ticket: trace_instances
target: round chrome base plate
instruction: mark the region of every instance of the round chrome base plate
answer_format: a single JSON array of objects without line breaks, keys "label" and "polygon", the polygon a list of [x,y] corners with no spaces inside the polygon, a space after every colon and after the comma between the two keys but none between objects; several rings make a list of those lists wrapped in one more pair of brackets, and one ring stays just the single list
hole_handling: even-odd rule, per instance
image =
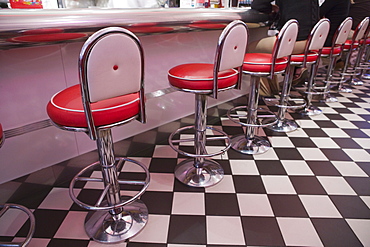
[{"label": "round chrome base plate", "polygon": [[98,242],[105,243],[115,243],[123,241],[135,235],[141,231],[146,224],[148,219],[148,210],[145,204],[141,200],[137,200],[133,202],[124,206],[123,210],[120,214],[113,216],[107,211],[91,211],[87,216],[85,220],[85,230],[88,236],[94,240]]},{"label": "round chrome base plate", "polygon": [[350,88],[344,87],[342,87],[338,89],[338,92],[345,93],[351,93],[352,91],[352,89]]},{"label": "round chrome base plate", "polygon": [[325,102],[327,103],[331,103],[338,102],[338,101],[337,97],[336,97],[329,95],[325,98]]},{"label": "round chrome base plate", "polygon": [[177,179],[181,182],[189,186],[194,187],[208,187],[216,184],[221,181],[224,175],[224,171],[220,164],[213,160],[207,159],[204,160],[203,168],[196,168],[194,165],[195,160],[193,159],[187,159],[179,163],[175,168],[174,174]]},{"label": "round chrome base plate", "polygon": [[238,152],[242,153],[243,154],[258,154],[265,153],[271,146],[268,140],[263,137],[256,136],[252,139],[251,140],[247,140],[244,134],[240,134],[242,135],[238,135],[231,138],[231,148]]},{"label": "round chrome base plate", "polygon": [[363,74],[362,76],[362,80],[363,79],[369,80],[370,78],[370,74]]},{"label": "round chrome base plate", "polygon": [[312,105],[308,107],[303,109],[302,110],[297,113],[299,113],[306,116],[311,116],[318,115],[322,113],[322,110],[317,107],[313,105]]},{"label": "round chrome base plate", "polygon": [[351,84],[352,85],[359,86],[364,84],[365,83],[361,80],[357,78],[353,78]]},{"label": "round chrome base plate", "polygon": [[268,127],[270,129],[277,132],[290,132],[296,130],[298,127],[294,120],[284,119],[283,120],[279,120],[276,124],[273,125]]}]

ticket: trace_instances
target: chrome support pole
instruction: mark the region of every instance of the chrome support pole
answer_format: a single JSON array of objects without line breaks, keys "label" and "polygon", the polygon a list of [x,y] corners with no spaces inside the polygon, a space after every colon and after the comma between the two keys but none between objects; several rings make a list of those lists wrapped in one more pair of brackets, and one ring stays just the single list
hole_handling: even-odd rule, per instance
[{"label": "chrome support pole", "polygon": [[[121,203],[120,190],[118,181],[117,168],[115,164],[115,159],[114,155],[113,142],[111,131],[111,129],[98,130],[97,145],[101,167],[103,180],[105,187],[109,187],[106,197],[108,205],[111,206],[116,205]],[[122,212],[122,208],[116,208],[109,210],[112,216],[116,215]]]},{"label": "chrome support pole", "polygon": [[[195,138],[194,143],[195,151],[196,155],[199,155],[206,154],[205,146],[206,140],[206,128],[207,104],[206,95],[202,94],[195,94]],[[200,179],[201,175],[204,163],[204,157],[195,157],[195,160],[194,165],[196,169],[196,173],[199,177]]]}]

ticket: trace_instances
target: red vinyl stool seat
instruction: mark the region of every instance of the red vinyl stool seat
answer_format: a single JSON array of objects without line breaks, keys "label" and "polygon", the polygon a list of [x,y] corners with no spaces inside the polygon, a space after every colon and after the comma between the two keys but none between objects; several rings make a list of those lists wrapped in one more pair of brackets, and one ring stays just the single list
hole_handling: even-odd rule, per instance
[{"label": "red vinyl stool seat", "polygon": [[[168,72],[168,80],[171,86],[180,91],[194,93],[195,97],[195,124],[190,126],[186,126],[179,129],[172,133],[169,138],[169,143],[172,149],[181,154],[189,158],[178,164],[175,168],[175,177],[181,182],[189,186],[196,187],[208,187],[218,183],[222,180],[224,173],[222,166],[210,157],[224,154],[230,147],[230,140],[227,134],[221,130],[207,126],[207,97],[217,98],[219,92],[240,86],[242,75],[242,65],[248,39],[248,29],[245,23],[241,21],[233,21],[224,28],[219,38],[214,63],[197,63],[181,64],[171,68]],[[210,154],[207,150],[207,142],[221,141],[226,144],[219,149]],[[183,144],[187,142],[194,145],[193,152],[186,150]],[[192,137],[186,138],[180,136],[184,133]],[[214,134],[213,136],[205,132],[210,129]]]},{"label": "red vinyl stool seat", "polygon": [[231,138],[231,148],[243,154],[258,154],[266,152],[271,146],[268,140],[263,137],[255,135],[256,128],[270,126],[276,123],[277,121],[276,115],[271,111],[258,108],[260,81],[261,77],[271,78],[280,73],[284,73],[289,66],[290,56],[293,50],[294,45],[296,41],[298,30],[298,24],[296,20],[289,20],[284,26],[279,33],[275,42],[273,50],[271,54],[263,53],[249,53],[245,54],[243,66],[243,73],[251,76],[249,95],[249,101],[247,105],[237,106],[230,109],[227,114],[230,120],[245,127],[246,127],[245,134],[236,135]]},{"label": "red vinyl stool seat", "polygon": [[[47,105],[47,112],[53,124],[62,130],[85,132],[92,140],[96,141],[99,157],[99,161],[85,167],[71,181],[69,190],[72,200],[78,205],[91,211],[87,214],[85,221],[85,230],[88,236],[98,242],[105,243],[116,243],[127,239],[137,234],[146,225],[148,218],[148,210],[146,206],[139,198],[148,187],[150,178],[148,170],[144,164],[128,158],[114,156],[112,131],[113,127],[135,120],[145,123],[144,83],[143,78],[144,65],[143,48],[138,38],[131,32],[126,29],[115,27],[108,27],[96,32],[84,43],[80,53],[78,66],[80,78],[80,84],[69,87],[55,94]],[[81,181],[99,184],[101,195],[90,199],[97,202],[93,204],[86,203],[77,198],[76,184]],[[144,179],[135,180],[119,179],[119,175],[124,167],[130,163],[140,168],[145,175]],[[121,196],[121,185],[135,185],[141,187],[131,196]],[[100,170],[103,176],[89,177],[94,170]]]},{"label": "red vinyl stool seat", "polygon": [[[362,72],[361,68],[359,67],[364,51],[365,45],[360,45],[362,40],[366,40],[369,32],[369,27],[370,17],[365,17],[357,26],[353,34],[352,39],[346,41],[344,46],[344,50],[345,60],[343,69],[341,75],[341,80],[339,84],[339,92],[352,92],[353,89],[344,87],[343,84],[346,82],[352,85],[363,85],[363,81],[361,80]],[[357,50],[356,60],[352,65],[350,61],[352,54]],[[359,74],[359,69],[361,71]]]}]

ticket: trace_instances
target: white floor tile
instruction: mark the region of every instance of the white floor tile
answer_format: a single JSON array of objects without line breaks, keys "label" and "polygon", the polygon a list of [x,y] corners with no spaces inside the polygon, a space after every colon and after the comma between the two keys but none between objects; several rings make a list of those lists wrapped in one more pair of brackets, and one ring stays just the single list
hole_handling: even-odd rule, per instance
[{"label": "white floor tile", "polygon": [[281,160],[281,162],[288,175],[292,175],[313,176],[314,174],[311,169],[307,164],[305,161],[299,160]]},{"label": "white floor tile", "polygon": [[332,120],[332,122],[340,128],[345,129],[358,129],[358,127],[351,122],[346,120]]},{"label": "white floor tile", "polygon": [[310,219],[302,218],[277,218],[278,223],[280,227],[286,246],[323,246],[323,245],[317,233],[314,228],[313,224],[311,223]]},{"label": "white floor tile", "polygon": [[85,219],[88,212],[82,211],[70,211],[64,220],[56,233],[54,237],[56,238],[71,239],[85,239],[85,240],[89,239],[85,231],[84,224]]},{"label": "white floor tile", "polygon": [[272,147],[294,147],[294,145],[291,141],[290,138],[286,137],[278,136],[273,136],[269,137],[269,139],[270,142]]},{"label": "white floor tile", "polygon": [[168,244],[167,247],[206,247],[206,245],[195,245],[181,244]]},{"label": "white floor tile", "polygon": [[[335,161],[330,162],[332,163],[341,174],[343,176],[347,176],[364,177],[368,177],[368,175],[354,162]],[[369,139],[368,141],[370,142]]]},{"label": "white floor tile", "polygon": [[354,114],[342,114],[340,115],[350,121],[365,121],[365,119],[364,119],[358,115]]},{"label": "white floor tile", "polygon": [[349,138],[348,134],[343,131],[342,129],[332,128],[322,128],[323,131],[329,136],[333,138],[347,138],[345,137]]},{"label": "white floor tile", "polygon": [[207,244],[231,245],[245,245],[245,241],[240,217],[228,216],[206,216],[207,228]]},{"label": "white floor tile", "polygon": [[274,148],[270,148],[267,152],[260,154],[253,155],[254,159],[257,160],[279,160],[279,158],[273,149]]},{"label": "white floor tile", "polygon": [[172,214],[193,215],[204,215],[205,213],[205,201],[204,194],[202,193],[179,192],[178,192],[175,192],[173,198],[172,210]]},{"label": "white floor tile", "polygon": [[267,194],[296,194],[296,192],[288,176],[284,176],[266,175],[262,175],[261,177],[265,187]]},{"label": "white floor tile", "polygon": [[[121,172],[144,172],[144,171],[140,166],[135,164],[131,162],[125,162],[124,166],[122,167]],[[128,158],[141,163],[147,168],[149,168],[150,162],[151,162],[151,158],[147,157],[128,157]]]},{"label": "white floor tile", "polygon": [[47,196],[43,201],[38,208],[43,209],[68,210],[71,206],[72,206],[73,202],[69,195],[69,189],[67,188],[58,188],[56,187],[51,190]]},{"label": "white floor tile", "polygon": [[[99,243],[94,241],[90,241],[88,247],[107,247],[107,245],[107,244],[103,243]],[[108,246],[111,247],[126,247],[127,245],[127,243],[125,242],[121,242],[119,243],[113,244],[109,244]]]},{"label": "white floor tile", "polygon": [[304,129],[298,128],[297,130],[290,132],[289,132],[285,134],[289,137],[308,137],[308,136],[305,131],[302,130]]},{"label": "white floor tile", "polygon": [[233,175],[259,175],[259,172],[256,165],[254,160],[232,160],[234,159],[230,160],[230,164],[231,170]]},{"label": "white floor tile", "polygon": [[317,147],[322,148],[340,148],[331,138],[327,137],[312,137],[311,139],[315,144]]},{"label": "white floor tile", "polygon": [[172,192],[175,178],[173,174],[163,173],[151,173],[150,176],[150,181],[147,191],[167,191]]},{"label": "white floor tile", "polygon": [[304,159],[304,160],[321,161],[325,161],[329,159],[324,155],[324,153],[318,148],[297,148],[297,149],[300,153]]},{"label": "white floor tile", "polygon": [[365,109],[361,108],[350,108],[351,111],[356,114],[363,115],[369,115],[370,113],[370,112]]},{"label": "white floor tile", "polygon": [[169,145],[156,145],[153,155],[153,157],[158,158],[176,158],[178,155],[178,153],[172,149]]},{"label": "white floor tile", "polygon": [[168,215],[154,215],[150,214],[148,219],[148,223],[147,224],[139,234],[135,236],[130,239],[130,242],[136,242],[157,243],[166,243],[167,241],[168,232],[170,216]]},{"label": "white floor tile", "polygon": [[224,176],[220,182],[215,185],[205,188],[205,191],[208,193],[235,193],[235,189],[233,181],[232,175],[224,175]]},{"label": "white floor tile", "polygon": [[274,214],[269,201],[267,195],[263,194],[237,194],[238,201],[240,210],[242,216],[274,216]]},{"label": "white floor tile", "polygon": [[28,215],[24,212],[20,210],[11,208],[5,214],[1,216],[0,227],[0,236],[15,236],[15,235],[26,221],[28,220]]},{"label": "white floor tile", "polygon": [[321,176],[317,176],[318,179],[325,190],[329,195],[356,195],[356,193],[349,185],[345,180],[343,177],[339,177]]},{"label": "white floor tile", "polygon": [[320,115],[314,115],[309,117],[313,120],[317,120],[315,121],[320,120],[329,120],[329,119],[326,115],[322,114],[318,114]]},{"label": "white floor tile", "polygon": [[322,218],[341,218],[342,216],[328,196],[324,195],[299,195],[300,199],[302,202],[308,214],[311,218],[317,217]]},{"label": "white floor tile", "polygon": [[370,196],[360,196],[360,197],[369,208],[370,210]]},{"label": "white floor tile", "polygon": [[359,144],[362,148],[366,149],[370,149],[370,143],[369,138],[353,138],[353,140]]},{"label": "white floor tile", "polygon": [[366,151],[362,149],[343,149],[343,150],[353,161],[358,162],[369,162],[370,160],[370,154]]},{"label": "white floor tile", "polygon": [[[227,147],[225,146],[207,146],[206,149],[209,154],[214,153],[216,153],[225,148]],[[213,156],[212,159],[217,160],[227,160],[228,158],[227,152],[224,153],[220,155]]]},{"label": "white floor tile", "polygon": [[370,246],[370,237],[369,233],[370,227],[370,220],[368,219],[346,219],[347,223],[349,224],[352,229],[363,245],[364,246]]},{"label": "white floor tile", "polygon": [[307,119],[297,119],[296,121],[302,129],[303,128],[311,128],[309,129],[315,128],[319,129],[321,127],[316,124],[318,123],[315,123],[315,121]]}]

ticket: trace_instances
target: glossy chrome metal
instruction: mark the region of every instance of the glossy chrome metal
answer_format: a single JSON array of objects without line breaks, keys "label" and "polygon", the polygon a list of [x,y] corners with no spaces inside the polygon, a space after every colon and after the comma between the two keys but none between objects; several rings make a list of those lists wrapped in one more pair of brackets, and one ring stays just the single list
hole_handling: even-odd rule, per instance
[{"label": "glossy chrome metal", "polygon": [[203,159],[201,164],[194,163],[194,159],[187,159],[179,163],[175,168],[174,174],[177,179],[184,184],[193,187],[207,187],[212,186],[216,184],[221,181],[224,175],[224,171],[221,165],[214,160],[201,158],[199,159]]},{"label": "glossy chrome metal", "polygon": [[[355,76],[359,75],[357,68],[359,66],[364,50],[364,46],[360,45],[362,39],[365,43],[366,38],[364,36],[368,34],[368,30],[370,19],[370,17],[365,17],[356,27],[354,31],[353,36],[351,40],[351,45],[345,53],[345,59],[344,66],[343,70],[341,74],[341,80],[339,84],[339,92],[347,93],[352,92],[352,90],[344,87],[343,84],[347,82],[352,85],[355,85],[353,79]],[[350,60],[355,48],[356,43],[360,47],[356,48],[358,52],[355,63],[352,65],[350,64]],[[358,85],[362,85],[360,82]],[[348,79],[345,77],[349,77]]]},{"label": "glossy chrome metal", "polygon": [[[218,183],[223,177],[224,172],[221,166],[215,161],[204,159],[208,157],[211,157],[225,153],[230,147],[230,140],[227,134],[220,130],[210,127],[206,125],[207,107],[207,95],[203,94],[195,94],[195,126],[187,126],[179,129],[171,134],[169,138],[169,144],[173,150],[183,155],[194,158],[180,163],[175,168],[175,177],[181,182],[187,185],[195,187],[207,187]],[[214,153],[208,153],[206,149],[207,141],[216,141],[218,140],[225,141],[226,147],[221,148],[220,150]],[[194,143],[194,154],[181,150],[180,147],[176,147],[175,145],[183,142],[189,142],[189,141]],[[182,131],[194,129],[194,138],[186,139],[175,139],[175,135],[181,135]],[[206,132],[207,128],[222,135],[220,136],[210,137],[206,138]]]},{"label": "glossy chrome metal", "polygon": [[[8,203],[4,204],[0,204],[0,209],[1,207],[0,214],[0,218],[9,210],[11,209],[20,210],[27,214],[30,223],[29,228],[29,230],[23,242],[0,242],[0,246],[4,246],[2,247],[9,246],[26,247],[30,242],[34,234],[35,230],[36,221],[32,211],[24,206],[16,204]],[[11,222],[7,222],[8,224]]]},{"label": "glossy chrome metal", "polygon": [[[291,65],[287,68],[283,83],[283,86],[280,97],[280,101],[278,105],[277,105],[279,108],[277,114],[277,123],[276,123],[272,125],[268,126],[268,128],[278,132],[290,132],[296,130],[298,127],[294,120],[289,120],[285,118],[286,111],[289,107],[287,106],[287,102],[290,92],[294,69],[294,65]],[[304,104],[302,107],[306,106]]]},{"label": "glossy chrome metal", "polygon": [[[60,9],[20,10],[0,10],[0,49],[7,49],[20,47],[37,46],[41,46],[66,42],[80,42],[84,41],[93,33],[103,28],[111,26],[122,27],[127,28],[139,36],[144,35],[152,35],[177,32],[190,32],[202,30],[215,30],[214,28],[210,29],[205,25],[196,27],[188,25],[193,23],[210,24],[216,23],[227,24],[235,20],[241,20],[248,24],[251,23],[250,28],[264,26],[269,16],[248,8],[231,8],[227,9],[207,8],[198,8],[194,9],[176,8],[134,9],[87,8],[89,9]],[[58,40],[41,40],[46,35],[59,34]],[[26,35],[33,35],[33,39],[28,41]],[[75,38],[71,38],[69,34],[80,34]],[[35,39],[39,35],[40,40]]]},{"label": "glossy chrome metal", "polygon": [[[135,200],[135,201],[120,208],[121,212],[116,214],[112,214],[106,211],[101,211],[89,212],[85,220],[85,228],[87,235],[97,242],[106,243],[117,243],[125,240],[139,233],[143,228],[146,224],[148,220],[148,210],[145,204],[140,200]],[[122,201],[126,199],[125,197],[122,197]]]},{"label": "glossy chrome metal", "polygon": [[[181,154],[193,158],[193,159],[182,162],[175,167],[175,177],[181,182],[189,186],[198,187],[206,187],[211,186],[219,182],[223,177],[224,172],[221,166],[216,161],[210,160],[206,160],[205,158],[223,154],[231,147],[230,139],[226,133],[220,130],[207,126],[207,97],[212,97],[217,99],[218,93],[220,91],[238,87],[242,78],[241,73],[248,40],[248,28],[245,23],[239,20],[235,20],[225,27],[219,37],[213,65],[213,87],[209,90],[201,90],[182,88],[178,88],[178,90],[195,93],[195,122],[194,126],[189,126],[178,129],[170,135],[168,140],[172,149]],[[218,82],[219,72],[226,70],[234,69],[237,68],[237,79],[233,85],[226,88],[219,88]],[[214,153],[209,153],[206,149],[207,141],[218,140],[225,141],[226,147]],[[180,150],[180,144],[178,148],[174,145],[185,141],[189,141],[193,142],[194,148],[194,154]],[[179,135],[185,130],[190,130],[194,130],[193,134],[193,138],[183,140],[180,135],[178,139],[173,138],[175,135]],[[205,131],[209,129],[222,135],[207,138]]]},{"label": "glossy chrome metal", "polygon": [[[249,98],[248,102],[248,106],[239,106],[231,108],[227,113],[228,118],[232,121],[246,127],[245,135],[239,135],[231,138],[231,148],[241,153],[246,154],[257,154],[262,153],[267,151],[271,146],[267,140],[262,137],[256,136],[255,133],[256,127],[266,127],[273,124],[277,123],[277,117],[272,111],[264,110],[270,114],[269,116],[265,115],[261,116],[263,120],[260,120],[257,113],[258,111],[259,89],[260,85],[260,77],[254,76],[252,75],[251,77]],[[235,114],[233,113],[241,109],[245,109],[247,113],[246,115]],[[243,117],[246,121],[245,123],[239,120]]]},{"label": "glossy chrome metal", "polygon": [[254,138],[252,139],[246,139],[246,135],[236,135],[231,138],[232,146],[231,146],[234,150],[239,152],[243,154],[253,154],[251,155],[257,154],[261,154],[266,152],[270,149],[271,145],[269,141],[264,137],[258,136],[254,136]]}]

